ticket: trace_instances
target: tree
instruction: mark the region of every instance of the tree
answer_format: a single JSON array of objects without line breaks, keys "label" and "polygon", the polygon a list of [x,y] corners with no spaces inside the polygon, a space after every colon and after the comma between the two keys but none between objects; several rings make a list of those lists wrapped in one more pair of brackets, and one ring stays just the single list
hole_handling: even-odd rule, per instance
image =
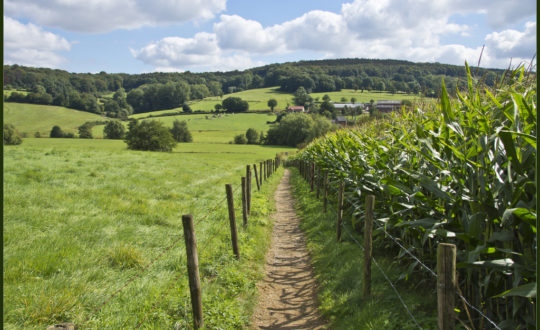
[{"label": "tree", "polygon": [[22,139],[19,134],[15,128],[12,124],[4,124],[3,127],[3,141],[4,145],[18,145],[22,143]]},{"label": "tree", "polygon": [[243,134],[239,134],[234,137],[234,143],[237,144],[246,144],[247,142],[246,136]]},{"label": "tree", "polygon": [[184,103],[182,106],[183,112],[188,113],[193,113],[193,111],[189,105],[188,103]]},{"label": "tree", "polygon": [[240,112],[244,112],[248,110],[249,109],[249,105],[247,101],[245,101],[238,97],[228,97],[222,101],[222,107],[227,110],[225,111],[231,113]]},{"label": "tree", "polygon": [[303,113],[290,113],[283,117],[279,123],[272,126],[268,131],[265,139],[265,143],[271,145],[285,145],[295,147],[308,143],[313,139],[319,136],[326,134],[329,130],[333,129],[333,126],[328,119],[317,115],[314,116]]},{"label": "tree", "polygon": [[312,98],[311,97],[307,92],[304,87],[300,86],[296,91],[294,95],[294,100],[295,104],[301,106],[305,106],[311,103],[312,102]]},{"label": "tree", "polygon": [[249,128],[246,132],[247,144],[257,144],[259,141],[259,136],[258,132],[254,129],[253,128]]},{"label": "tree", "polygon": [[123,139],[125,135],[125,130],[124,126],[121,122],[117,121],[109,121],[105,126],[103,131],[106,139]]},{"label": "tree", "polygon": [[269,101],[268,99],[267,105],[270,107],[272,112],[274,111],[274,109],[277,105],[278,104],[276,100],[274,99],[270,99]]},{"label": "tree", "polygon": [[88,139],[92,139],[93,138],[92,133],[92,125],[88,123],[84,123],[84,124],[78,127],[79,137],[80,138]]},{"label": "tree", "polygon": [[357,99],[355,97],[351,97],[350,101],[352,102],[350,103],[354,103],[352,104],[356,103]]},{"label": "tree", "polygon": [[327,102],[331,100],[329,95],[327,94],[325,94],[322,99],[322,100]]},{"label": "tree", "polygon": [[51,129],[50,136],[52,138],[61,138],[65,136],[65,135],[61,128],[57,125],[56,125]]},{"label": "tree", "polygon": [[214,108],[216,112],[218,112],[223,108],[221,104],[220,103],[216,103],[218,104],[215,104]]},{"label": "tree", "polygon": [[180,142],[192,142],[193,140],[192,136],[187,126],[187,121],[182,121],[176,120],[173,122],[173,126],[171,130],[171,133],[175,141]]},{"label": "tree", "polygon": [[128,131],[126,135],[125,141],[128,146],[128,149],[136,150],[155,151],[163,151],[170,152],[175,147],[177,143],[174,139],[171,133],[161,122],[154,120],[140,122],[134,121],[130,122]]}]

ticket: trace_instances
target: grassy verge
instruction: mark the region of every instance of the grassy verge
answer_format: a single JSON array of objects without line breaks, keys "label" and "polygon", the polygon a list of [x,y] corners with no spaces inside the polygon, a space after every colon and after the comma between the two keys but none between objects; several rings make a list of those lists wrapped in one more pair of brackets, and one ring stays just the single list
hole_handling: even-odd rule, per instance
[{"label": "grassy verge", "polygon": [[[350,230],[350,223],[346,224],[348,231],[344,231],[341,244],[336,242],[335,222],[336,216],[334,209],[336,204],[335,200],[330,200],[327,214],[321,212],[322,206],[295,168],[291,168],[293,193],[297,202],[296,207],[297,213],[302,219],[301,227],[307,237],[307,243],[319,285],[319,310],[330,323],[330,328],[337,329],[412,329],[417,327],[404,308],[395,292],[378,269],[372,264],[372,298],[363,298],[362,291],[363,252],[361,247],[349,237],[349,233],[362,245],[362,237]],[[395,286],[408,308],[422,328],[436,328],[436,298],[435,283],[416,282],[399,280],[401,274],[405,272],[405,267],[396,263],[392,257],[384,254],[374,246],[374,258]]]},{"label": "grassy verge", "polygon": [[[270,158],[281,149],[252,146],[181,144],[171,153],[152,153],[127,150],[123,141],[64,139],[26,139],[22,145],[4,148],[4,284],[3,324],[5,329],[43,329],[51,324],[70,321],[83,328],[121,329],[126,328],[170,328],[177,322],[182,328],[191,324],[191,312],[181,219],[181,214],[193,214],[198,243],[205,318],[208,327],[240,328],[249,322],[256,284],[263,263],[266,238],[271,229],[268,217],[272,212],[272,195],[279,175],[274,175],[263,191],[254,194],[252,214],[247,229],[239,228],[241,258],[238,262],[231,256],[224,184],[231,183],[236,188],[235,201],[238,205],[240,178],[245,172],[245,165]],[[241,215],[237,204],[236,213]]]}]

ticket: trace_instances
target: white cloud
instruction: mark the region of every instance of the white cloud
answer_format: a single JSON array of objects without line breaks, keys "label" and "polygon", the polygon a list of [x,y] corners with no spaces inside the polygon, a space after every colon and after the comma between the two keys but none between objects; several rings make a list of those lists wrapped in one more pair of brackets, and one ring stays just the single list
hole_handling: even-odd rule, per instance
[{"label": "white cloud", "polygon": [[194,20],[203,20],[213,18],[216,13],[225,10],[227,0],[155,0],[151,1],[141,0],[116,0],[112,1],[106,0],[4,0],[4,12],[11,17],[21,17],[28,18],[37,23],[44,26],[56,27],[71,31],[95,33],[108,32],[117,29],[133,29],[148,25],[179,23]]},{"label": "white cloud", "polygon": [[527,22],[523,32],[511,29],[506,30],[499,32],[495,32],[491,33],[486,36],[486,45],[495,56],[502,57],[527,58],[532,56],[531,50],[536,49],[536,22]]},{"label": "white cloud", "polygon": [[[452,23],[450,19],[453,15],[484,14],[493,26],[515,25],[521,19],[534,15],[522,8],[536,7],[533,1],[526,0],[523,7],[516,9],[505,0],[443,0],[439,1],[425,0],[357,0],[343,4],[340,13],[316,10],[307,13],[295,19],[264,28],[259,22],[234,15],[221,15],[219,21],[213,25],[213,33],[204,34],[211,42],[211,52],[191,54],[189,45],[200,45],[199,33],[192,38],[166,39],[153,43],[134,53],[137,58],[157,66],[165,57],[168,67],[179,68],[215,61],[221,65],[228,60],[237,60],[242,64],[235,67],[247,67],[250,63],[250,56],[284,54],[293,52],[314,51],[327,58],[357,57],[401,59],[422,62],[438,62],[461,65],[466,61],[477,63],[483,45],[467,46],[458,43],[444,44],[440,40],[444,36],[468,36],[474,28],[469,25]],[[531,57],[536,48],[536,23],[528,22],[524,31],[506,30],[489,34],[485,39],[486,45],[481,62],[483,66],[506,67],[510,57]],[[171,46],[175,49],[174,54],[169,51]],[[192,46],[197,50],[201,46]]]},{"label": "white cloud", "polygon": [[33,66],[59,67],[57,66],[64,61],[63,57],[56,53],[60,51],[69,51],[72,45],[65,39],[53,33],[43,30],[42,28],[31,23],[25,24],[4,15],[4,62],[7,64],[15,64]]},{"label": "white cloud", "polygon": [[168,37],[152,43],[138,50],[131,50],[132,55],[137,59],[145,63],[154,67],[156,71],[162,71],[166,72],[175,71],[183,71],[187,69],[198,71],[225,71],[239,69],[244,69],[262,64],[253,61],[247,56],[231,52],[224,52],[218,46],[215,34],[201,32],[197,34],[192,38]]}]

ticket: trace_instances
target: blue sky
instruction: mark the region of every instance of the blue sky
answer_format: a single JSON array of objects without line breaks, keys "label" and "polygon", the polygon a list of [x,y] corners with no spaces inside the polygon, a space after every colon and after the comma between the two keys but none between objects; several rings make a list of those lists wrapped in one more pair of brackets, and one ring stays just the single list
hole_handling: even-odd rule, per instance
[{"label": "blue sky", "polygon": [[226,71],[289,61],[350,57],[402,59],[417,62],[436,62],[461,65],[466,61],[475,65],[485,44],[481,66],[503,68],[523,62],[529,62],[536,52],[536,0],[351,0],[347,1],[299,0],[282,1],[208,0],[4,0],[4,64],[15,64],[63,69],[72,72],[138,73],[160,71]]}]

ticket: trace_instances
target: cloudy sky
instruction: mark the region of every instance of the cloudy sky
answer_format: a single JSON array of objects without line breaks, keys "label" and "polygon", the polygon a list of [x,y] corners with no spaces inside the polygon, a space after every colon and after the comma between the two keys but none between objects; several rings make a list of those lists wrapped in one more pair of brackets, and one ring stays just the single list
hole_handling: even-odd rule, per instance
[{"label": "cloudy sky", "polygon": [[4,64],[15,64],[63,69],[72,72],[137,73],[159,71],[218,71],[239,70],[266,64],[302,60],[352,57],[357,58],[402,59],[417,62],[436,62],[463,65],[465,60],[476,65],[485,44],[480,66],[502,68],[522,62],[529,62],[536,52],[536,0],[351,0],[344,2],[333,0],[77,0],[4,0]]}]

